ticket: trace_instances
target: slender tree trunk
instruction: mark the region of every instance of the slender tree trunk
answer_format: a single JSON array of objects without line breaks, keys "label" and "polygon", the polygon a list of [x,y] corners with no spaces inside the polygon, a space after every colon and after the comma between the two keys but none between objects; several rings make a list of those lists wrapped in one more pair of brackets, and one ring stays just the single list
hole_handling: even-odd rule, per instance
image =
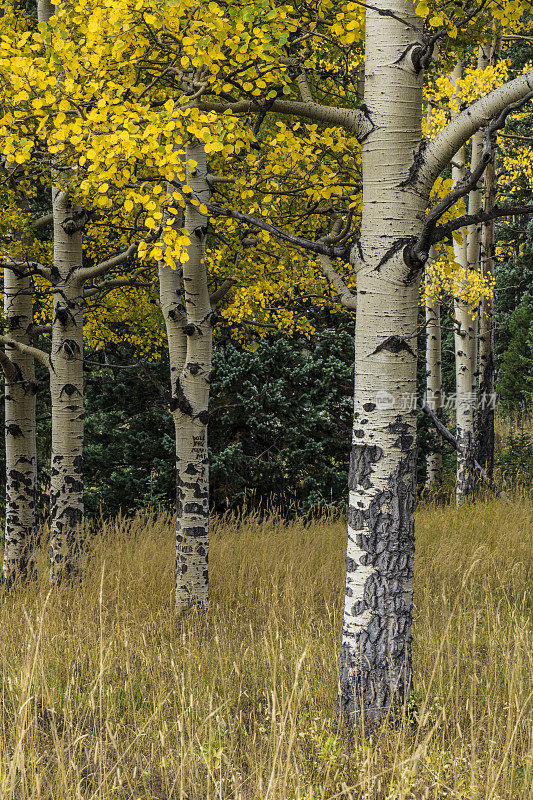
[{"label": "slender tree trunk", "polygon": [[[177,439],[176,602],[177,609],[182,612],[194,606],[206,610],[208,603],[208,533],[209,511],[209,469],[207,443],[207,429],[213,329],[215,319],[210,300],[205,260],[205,253],[208,219],[190,204],[185,212],[185,227],[192,241],[188,249],[189,260],[183,264],[183,290],[186,314],[185,334],[187,338],[186,358],[175,389],[175,413],[180,434]],[[187,146],[187,182],[201,203],[209,202],[211,192],[207,180],[206,153],[202,142],[194,140]],[[196,167],[191,168],[190,161],[196,162]]]},{"label": "slender tree trunk", "polygon": [[[4,351],[10,363],[6,365],[5,404],[6,488],[6,508],[3,568],[3,580],[9,586],[17,579],[26,580],[34,576],[34,553],[36,538],[36,495],[37,473],[35,381],[34,361],[33,356],[21,352],[7,344]],[[31,344],[31,333],[33,322],[33,295],[29,276],[20,274],[16,269],[5,268],[4,273],[4,313],[10,339],[27,345]]]},{"label": "slender tree trunk", "polygon": [[82,266],[82,236],[74,220],[75,211],[70,204],[67,192],[54,187],[52,191],[54,220],[53,314],[51,363],[52,439],[50,499],[51,521],[51,552],[50,577],[53,584],[80,576],[81,554],[83,546],[83,519],[84,515],[83,480],[83,286],[81,281],[76,279],[76,270]]},{"label": "slender tree trunk", "polygon": [[[478,414],[476,436],[477,460],[492,480],[494,468],[494,444],[495,440],[494,427],[494,331],[493,296],[482,298],[480,313]],[[494,222],[490,221],[483,226],[481,241],[481,272],[492,283],[494,264]],[[489,212],[496,204],[497,184],[495,167],[493,162],[488,165],[485,176],[484,209]],[[491,42],[490,64],[494,65],[498,63],[502,40],[496,36]]]},{"label": "slender tree trunk", "polygon": [[[172,399],[171,408],[174,420],[176,439],[176,571],[175,600],[178,611],[185,612],[192,608],[206,609],[208,605],[208,552],[209,484],[207,437],[208,408],[212,350],[212,339],[215,316],[211,306],[205,262],[205,249],[208,220],[195,206],[189,205],[185,213],[185,227],[192,242],[187,251],[188,257],[181,272],[159,264],[160,302],[166,325],[170,360]],[[202,142],[194,140],[187,147],[187,182],[201,203],[209,203],[210,189],[207,180],[207,168],[205,151]],[[189,161],[197,162],[193,169]]]},{"label": "slender tree trunk", "polygon": [[[474,421],[475,401],[472,394],[474,377],[474,360],[476,329],[475,320],[467,303],[462,299],[460,290],[459,296],[454,299],[456,390],[456,435],[457,441],[456,500],[459,505],[464,500],[472,500],[474,495]],[[472,242],[476,232],[470,238],[470,247],[466,234],[460,243],[454,241],[454,256],[456,262],[464,273],[466,278],[469,262],[468,255],[473,253],[475,248]],[[454,185],[461,182],[465,176],[465,150],[463,146],[455,155],[452,167],[452,177]],[[453,82],[461,77],[461,65],[459,62],[452,74]]]},{"label": "slender tree trunk", "polygon": [[466,500],[474,500],[474,417],[475,404],[472,402],[473,386],[474,359],[475,322],[467,304],[460,299],[454,299],[455,330],[456,400],[456,436],[458,444],[457,453],[456,498],[457,505]]},{"label": "slender tree trunk", "polygon": [[[425,315],[426,319],[426,395],[428,405],[438,419],[442,419],[442,407],[443,403],[442,390],[440,300],[429,298],[426,291]],[[427,469],[426,488],[433,488],[441,483],[443,466],[442,455],[442,444],[440,438],[432,443],[432,451],[427,456],[426,463]],[[426,286],[429,287],[426,273]]]},{"label": "slender tree trunk", "polygon": [[368,725],[376,724],[395,708],[402,708],[409,698],[411,683],[411,639],[416,447],[416,340],[419,280],[417,271],[404,262],[403,245],[407,237],[419,234],[427,197],[412,188],[413,156],[421,142],[422,76],[414,71],[409,54],[422,34],[412,0],[390,0],[385,6],[408,24],[366,7],[365,103],[375,127],[362,142],[363,186],[363,213],[360,251],[354,249],[353,262],[357,270],[357,317],[355,339],[354,427],[349,477],[348,533],[345,598],[340,663],[338,712],[343,722],[351,722],[354,713]]},{"label": "slender tree trunk", "polygon": [[[83,460],[83,439],[84,433],[83,408],[83,283],[75,274],[82,266],[82,235],[76,219],[78,210],[72,207],[67,191],[58,186],[52,186],[52,207],[54,223],[54,263],[52,271],[53,299],[52,342],[50,380],[52,415],[52,444],[50,486],[50,578],[52,585],[79,577],[81,573],[81,557],[84,539]],[[38,20],[47,23],[54,11],[54,5],[47,0],[38,0]]]}]

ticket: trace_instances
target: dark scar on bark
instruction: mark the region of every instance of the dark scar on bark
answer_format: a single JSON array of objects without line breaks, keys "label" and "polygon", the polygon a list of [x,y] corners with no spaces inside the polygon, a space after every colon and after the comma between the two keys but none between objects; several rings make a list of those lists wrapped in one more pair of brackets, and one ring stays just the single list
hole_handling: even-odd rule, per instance
[{"label": "dark scar on bark", "polygon": [[414,444],[414,436],[409,425],[398,416],[395,421],[389,424],[388,431],[399,436],[398,437],[393,444],[393,447],[397,448],[406,453],[410,451]]},{"label": "dark scar on bark", "polygon": [[414,237],[402,237],[394,242],[392,246],[389,249],[384,255],[377,266],[375,267],[375,271],[379,271],[381,267],[387,263],[394,255],[403,249],[406,245],[414,242]]},{"label": "dark scar on bark", "polygon": [[8,434],[14,438],[18,438],[24,436],[21,427],[17,424],[13,423],[6,426],[6,430],[7,434]]},{"label": "dark scar on bark", "polygon": [[360,486],[365,489],[371,488],[371,482],[369,478],[373,471],[373,466],[383,457],[383,451],[378,445],[358,444],[353,444],[351,450],[350,458],[349,481],[349,489],[353,490]]},{"label": "dark scar on bark", "polygon": [[381,344],[377,346],[371,355],[374,355],[381,351],[386,350],[391,352],[397,354],[403,351],[409,352],[412,356],[416,358],[416,355],[406,341],[406,340],[399,336],[393,335],[384,340]]},{"label": "dark scar on bark", "polygon": [[176,381],[175,396],[171,399],[170,408],[171,411],[180,410],[184,414],[188,416],[192,416],[192,405],[186,397],[179,378]]},{"label": "dark scar on bark", "polygon": [[[367,509],[349,508],[348,523],[355,532],[355,542],[364,553],[359,560],[360,565],[370,564],[375,568],[366,580],[362,599],[353,604],[351,613],[356,616],[366,611],[372,612],[370,618],[358,635],[355,648],[345,642],[342,646],[340,659],[338,719],[345,725],[352,726],[355,713],[362,713],[368,726],[372,727],[391,711],[400,712],[409,698],[411,687],[411,604],[409,598],[405,599],[404,591],[413,574],[414,536],[413,514],[415,489],[413,480],[416,462],[416,448],[411,447],[401,459],[389,480],[388,486],[374,497]],[[353,559],[347,559],[347,570],[358,568]]]},{"label": "dark scar on bark", "polygon": [[424,137],[420,143],[417,151],[414,155],[413,162],[409,170],[407,178],[398,185],[401,187],[406,187],[414,183],[418,177],[420,171],[425,162],[424,155],[426,148],[427,150],[428,142]]},{"label": "dark scar on bark", "polygon": [[81,395],[81,393],[77,387],[72,384],[65,384],[62,388],[60,392],[60,397],[65,393],[69,398],[76,394]]}]

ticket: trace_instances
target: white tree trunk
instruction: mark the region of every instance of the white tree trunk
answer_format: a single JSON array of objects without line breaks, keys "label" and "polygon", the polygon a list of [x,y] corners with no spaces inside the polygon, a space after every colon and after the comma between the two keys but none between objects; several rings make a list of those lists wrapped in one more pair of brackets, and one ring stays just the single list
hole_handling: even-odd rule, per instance
[{"label": "white tree trunk", "polygon": [[[457,451],[456,482],[456,500],[459,505],[464,499],[473,499],[474,489],[474,421],[475,401],[472,397],[474,374],[474,361],[476,330],[474,318],[466,302],[459,296],[454,299],[454,332],[456,383],[456,427]],[[455,260],[466,276],[469,263],[469,243],[466,233],[462,242],[454,242],[454,254]],[[455,154],[452,166],[452,179],[455,186],[465,179],[465,148],[463,147]],[[452,74],[452,80],[460,79],[462,70],[459,62]],[[475,250],[472,240],[476,238],[475,230],[470,238],[470,255]]]},{"label": "white tree trunk", "polygon": [[[425,310],[426,326],[426,400],[430,408],[435,414],[438,419],[442,419],[442,407],[443,403],[442,388],[441,318],[440,303],[439,299],[432,299],[426,296]],[[442,446],[440,437],[432,437],[432,452],[428,453],[426,460],[427,473],[426,486],[429,489],[436,487],[442,482],[443,463],[442,458]]]},{"label": "white tree trunk", "polygon": [[[77,578],[81,573],[81,556],[84,538],[83,463],[83,283],[76,274],[82,266],[82,235],[76,220],[78,210],[71,205],[67,191],[57,186],[52,186],[52,206],[54,226],[54,261],[51,277],[53,289],[52,349],[50,359],[50,381],[52,416],[52,445],[50,479],[50,579],[52,584]],[[47,23],[54,11],[54,5],[47,0],[38,0],[38,20]]]},{"label": "white tree trunk", "polygon": [[427,198],[412,190],[412,160],[421,141],[422,76],[416,74],[408,55],[420,36],[420,23],[411,0],[390,0],[385,7],[409,23],[405,24],[366,7],[365,102],[375,127],[362,143],[363,185],[363,214],[360,252],[354,250],[353,263],[357,270],[357,316],[355,342],[354,428],[349,478],[348,533],[345,600],[340,661],[338,712],[345,723],[358,711],[368,725],[379,721],[394,707],[402,706],[409,697],[411,682],[411,637],[416,455],[416,340],[419,280],[417,272],[405,263],[402,252],[407,238],[420,233]]},{"label": "white tree trunk", "polygon": [[50,579],[53,584],[79,577],[83,542],[83,519],[84,513],[83,490],[83,286],[75,272],[82,266],[82,236],[74,219],[75,211],[70,204],[67,193],[54,186],[52,190],[53,198],[54,230],[53,304],[51,367],[50,383],[52,407],[52,443],[50,500],[51,522],[51,546]]},{"label": "white tree trunk", "polygon": [[[182,273],[159,264],[160,300],[167,331],[170,365],[172,397],[171,410],[174,418],[176,441],[176,568],[175,601],[179,613],[193,608],[206,609],[208,605],[208,552],[209,484],[207,429],[213,329],[215,316],[211,306],[205,261],[205,247],[208,221],[206,216],[190,204],[185,211],[185,227],[192,242],[187,251],[189,258],[183,265]],[[187,182],[201,203],[208,203],[211,193],[207,180],[207,168],[205,151],[202,142],[194,140],[187,146]],[[189,161],[196,161],[196,167],[191,168]]]},{"label": "white tree trunk", "polygon": [[515,101],[525,98],[533,89],[533,70],[483,97],[451,121],[432,142],[421,147],[422,80],[419,55],[426,52],[413,0],[382,0],[377,8],[366,6],[365,97],[366,114],[372,126],[362,140],[363,208],[360,247],[354,249],[352,261],[357,271],[357,317],[355,343],[354,429],[349,478],[348,534],[345,599],[340,659],[338,712],[343,721],[351,721],[355,712],[370,725],[380,721],[394,708],[405,707],[411,684],[412,573],[414,549],[413,519],[416,457],[416,351],[418,286],[432,232],[424,221],[431,185],[457,152],[477,130]]},{"label": "white tree trunk", "polygon": [[[5,536],[3,566],[3,581],[10,586],[16,579],[26,580],[34,576],[34,553],[36,538],[36,493],[37,473],[35,379],[34,360],[31,355],[21,352],[6,344],[5,352],[11,366],[6,369],[5,398],[6,499]],[[5,268],[4,273],[4,314],[10,338],[26,345],[31,345],[33,319],[33,295],[30,278],[20,273],[15,269]]]}]

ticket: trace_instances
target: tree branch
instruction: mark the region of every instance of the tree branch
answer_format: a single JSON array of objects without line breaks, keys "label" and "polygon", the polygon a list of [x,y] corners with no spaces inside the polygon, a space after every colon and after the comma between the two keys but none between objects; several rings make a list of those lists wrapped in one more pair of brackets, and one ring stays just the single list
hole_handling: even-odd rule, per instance
[{"label": "tree branch", "polygon": [[54,217],[52,213],[41,217],[29,225],[33,231],[39,231],[46,227],[53,222]]},{"label": "tree branch", "polygon": [[14,271],[23,270],[23,274],[31,274],[31,272],[35,272],[48,280],[51,280],[51,270],[38,262],[34,261],[17,261],[10,259],[4,261],[0,261],[0,268],[11,269]]},{"label": "tree branch", "polygon": [[105,280],[101,283],[94,286],[91,286],[84,290],[83,297],[88,298],[100,293],[107,293],[113,289],[128,286],[134,285],[135,281],[143,272],[145,268],[139,268],[128,277]]},{"label": "tree branch", "polygon": [[329,255],[319,254],[319,262],[321,271],[337,294],[340,302],[344,307],[350,310],[356,310],[356,296],[350,290],[341,277],[336,271],[333,266]]},{"label": "tree branch", "polygon": [[234,285],[234,281],[230,279],[225,279],[220,287],[213,292],[210,296],[210,301],[212,306],[216,305],[231,289]]},{"label": "tree branch", "polygon": [[434,244],[447,238],[455,231],[463,227],[487,222],[494,219],[523,215],[533,214],[533,205],[528,206],[513,206],[501,208],[495,205],[490,211],[481,210],[473,214],[465,214],[445,224],[435,227],[431,242]]},{"label": "tree branch", "polygon": [[229,218],[252,225],[268,232],[277,238],[288,243],[292,247],[302,249],[319,254],[324,254],[333,258],[338,257],[348,262],[352,243],[347,244],[341,247],[336,247],[328,244],[324,241],[313,241],[294,235],[276,227],[267,222],[263,219],[229,209],[225,209],[211,204],[207,204],[207,208],[213,217],[224,217]]},{"label": "tree branch", "polygon": [[103,275],[115,267],[120,266],[128,262],[136,253],[140,244],[136,242],[132,244],[124,251],[114,256],[91,267],[82,268],[78,270],[78,276],[84,281]]},{"label": "tree branch", "polygon": [[484,132],[483,149],[481,157],[472,172],[456,185],[451,192],[432,208],[426,216],[422,232],[416,243],[409,248],[409,258],[422,265],[427,261],[430,245],[434,243],[433,234],[438,220],[460,199],[476,188],[477,184],[494,155],[495,143],[495,135],[504,125],[509,114],[520,108],[533,97],[533,90],[520,99],[514,102],[507,104],[486,128]]},{"label": "tree branch", "polygon": [[430,187],[444,168],[448,165],[458,151],[478,129],[505,112],[505,116],[517,107],[513,104],[517,104],[518,108],[533,97],[533,69],[492,91],[487,95],[471,105],[449,122],[427,147],[423,153],[416,183]]},{"label": "tree branch", "polygon": [[[342,127],[350,132],[361,142],[373,129],[373,125],[363,112],[356,109],[344,108],[338,108],[321,104],[314,101],[299,102],[278,99],[269,104],[269,110],[280,114],[299,117],[331,125]],[[215,111],[219,113],[231,112],[235,114],[242,113],[259,112],[263,109],[260,100],[248,100],[231,103],[225,103],[201,100],[197,106],[203,111]]]},{"label": "tree branch", "polygon": [[50,359],[49,354],[39,349],[11,339],[10,337],[4,335],[0,335],[0,342],[6,345],[12,346],[15,349],[22,353],[32,356],[50,370]]}]

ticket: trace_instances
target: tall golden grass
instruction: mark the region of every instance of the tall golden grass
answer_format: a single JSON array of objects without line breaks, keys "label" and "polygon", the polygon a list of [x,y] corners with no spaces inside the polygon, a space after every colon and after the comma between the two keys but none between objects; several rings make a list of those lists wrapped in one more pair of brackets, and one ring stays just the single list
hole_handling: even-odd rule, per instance
[{"label": "tall golden grass", "polygon": [[366,741],[358,733],[351,742],[336,735],[334,720],[345,541],[344,524],[333,519],[286,523],[278,519],[214,520],[211,550],[211,607],[208,615],[177,619],[172,607],[174,542],[171,521],[163,515],[101,523],[89,539],[85,581],[80,588],[47,591],[45,551],[40,555],[40,579],[34,586],[1,596],[0,617],[2,695],[0,749],[0,798],[10,798],[186,800],[345,798],[349,800],[530,799],[533,779],[533,644],[531,634],[533,554],[533,503],[522,499],[511,509],[492,501],[461,509],[426,506],[417,513],[414,646],[416,721],[383,728]]}]

